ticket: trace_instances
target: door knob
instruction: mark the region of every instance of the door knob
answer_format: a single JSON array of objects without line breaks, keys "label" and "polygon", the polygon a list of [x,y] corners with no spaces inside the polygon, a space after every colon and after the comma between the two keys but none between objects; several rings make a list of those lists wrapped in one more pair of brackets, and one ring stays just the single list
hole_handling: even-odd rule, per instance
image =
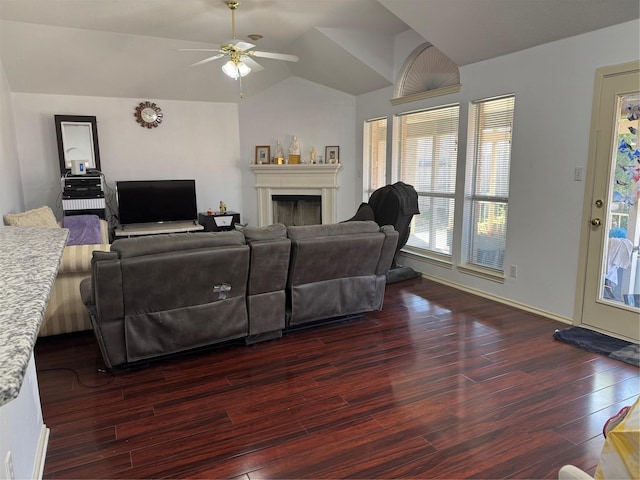
[{"label": "door knob", "polygon": [[591,224],[594,226],[600,226],[601,224],[601,220],[598,218],[594,218],[591,220]]}]

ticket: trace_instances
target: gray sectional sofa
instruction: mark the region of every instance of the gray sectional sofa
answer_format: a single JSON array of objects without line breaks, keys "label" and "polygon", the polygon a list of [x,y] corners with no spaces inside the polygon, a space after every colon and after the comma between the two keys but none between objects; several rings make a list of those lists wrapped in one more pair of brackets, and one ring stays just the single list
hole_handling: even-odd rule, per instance
[{"label": "gray sectional sofa", "polygon": [[382,309],[386,277],[394,256],[398,233],[390,226],[379,227],[376,223],[355,221],[340,224],[293,227],[274,225],[263,228],[246,228],[242,231],[172,234],[114,240],[110,252],[94,252],[91,277],[80,283],[81,295],[90,315],[92,325],[106,365],[112,368],[232,340],[241,340],[250,343],[281,337],[283,331],[313,322]]}]

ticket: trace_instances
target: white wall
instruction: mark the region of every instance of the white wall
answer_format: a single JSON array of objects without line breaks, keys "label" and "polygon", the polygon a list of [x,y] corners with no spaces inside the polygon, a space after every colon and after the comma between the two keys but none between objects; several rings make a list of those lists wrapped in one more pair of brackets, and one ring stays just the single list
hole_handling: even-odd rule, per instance
[{"label": "white wall", "polygon": [[302,157],[308,158],[311,147],[315,147],[318,155],[325,155],[325,146],[339,146],[342,166],[338,174],[338,221],[352,216],[360,202],[361,192],[361,162],[356,155],[355,136],[356,132],[355,111],[355,97],[296,77],[292,77],[255,96],[243,99],[239,104],[240,132],[240,149],[243,160],[242,178],[243,188],[243,212],[242,222],[257,226],[257,196],[254,188],[256,176],[248,169],[255,157],[255,145],[270,145],[272,156],[277,140],[281,142],[286,156],[293,135],[296,135],[301,145]]},{"label": "white wall", "polygon": [[110,185],[118,180],[184,178],[196,178],[199,211],[216,208],[222,199],[230,210],[241,212],[243,223],[257,224],[257,199],[254,188],[255,178],[249,167],[254,158],[256,145],[271,145],[273,151],[277,140],[281,141],[286,151],[293,135],[297,135],[305,156],[314,145],[318,153],[324,155],[325,145],[339,145],[342,167],[339,174],[338,219],[351,217],[360,201],[361,168],[356,156],[355,133],[355,97],[305,80],[293,77],[259,94],[245,98],[238,104],[154,100],[162,109],[164,116],[162,124],[156,129],[141,128],[135,121],[133,112],[139,100],[115,98],[13,93],[20,163],[23,173],[25,208],[36,208],[46,203],[61,217],[59,167],[53,115],[57,114],[74,115],[93,115],[97,116],[101,167]]},{"label": "white wall", "polygon": [[[225,201],[229,209],[242,211],[241,180],[239,146],[238,113],[236,104],[140,99],[93,97],[16,93],[13,95],[19,156],[24,188],[25,208],[36,208],[43,205],[50,205],[60,218],[62,214],[60,196],[60,176],[54,120],[54,114],[96,116],[102,172],[111,186],[118,180],[164,179],[196,179],[198,210],[203,211],[210,207],[216,208],[221,200]],[[143,128],[135,121],[134,112],[138,102],[146,100],[156,102],[163,112],[163,122],[159,127],[151,129]]]},{"label": "white wall", "polygon": [[11,94],[1,62],[0,64],[0,214],[21,212],[24,207],[24,203],[18,155]]},{"label": "white wall", "polygon": [[[392,107],[389,102],[394,89],[390,88],[357,97],[357,120],[360,139],[363,120],[411,110],[457,102],[461,105],[460,138],[465,139],[469,101],[510,93],[516,94],[508,226],[505,265],[518,264],[518,278],[507,278],[504,284],[490,281],[458,272],[455,268],[444,268],[422,261],[404,261],[426,274],[512,301],[565,320],[573,319],[578,263],[578,247],[582,228],[581,220],[585,183],[573,181],[574,167],[586,167],[595,70],[599,67],[627,62],[640,58],[639,46],[637,40],[640,27],[638,20],[460,68],[462,88],[458,94]],[[459,145],[458,182],[464,182],[466,148],[462,139]],[[461,225],[462,197],[457,197],[456,225]],[[457,250],[454,254],[454,264],[461,260]],[[363,156],[359,148],[358,159]]]}]

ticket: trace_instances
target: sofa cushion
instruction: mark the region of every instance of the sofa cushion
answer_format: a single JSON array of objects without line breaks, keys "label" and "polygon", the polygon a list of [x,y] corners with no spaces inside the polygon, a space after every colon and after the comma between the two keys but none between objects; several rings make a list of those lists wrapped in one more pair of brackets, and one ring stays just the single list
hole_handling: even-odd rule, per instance
[{"label": "sofa cushion", "polygon": [[360,234],[327,236],[314,238],[308,238],[298,241],[292,242],[289,274],[287,278],[287,283],[289,287],[339,278],[367,276],[375,277],[378,262],[385,237],[381,232]]},{"label": "sofa cushion", "polygon": [[245,239],[242,233],[233,231],[220,232],[188,233],[166,234],[120,239],[114,241],[111,246],[111,250],[119,253],[121,259],[145,255],[173,252],[184,250],[200,249],[224,246],[229,246],[246,245]]},{"label": "sofa cushion", "polygon": [[287,227],[287,232],[288,236],[292,241],[296,241],[309,238],[315,238],[342,235],[350,235],[364,233],[373,233],[380,232],[380,228],[374,221],[354,221],[335,224],[316,225],[306,226],[291,226]]},{"label": "sofa cushion", "polygon": [[44,206],[39,208],[26,211],[22,213],[12,214],[4,214],[4,223],[9,226],[30,227],[52,227],[59,228],[58,224],[51,208],[47,206]]},{"label": "sofa cushion", "polygon": [[247,241],[252,241],[271,240],[283,238],[287,238],[287,230],[285,224],[278,223],[263,227],[244,227],[241,229]]}]

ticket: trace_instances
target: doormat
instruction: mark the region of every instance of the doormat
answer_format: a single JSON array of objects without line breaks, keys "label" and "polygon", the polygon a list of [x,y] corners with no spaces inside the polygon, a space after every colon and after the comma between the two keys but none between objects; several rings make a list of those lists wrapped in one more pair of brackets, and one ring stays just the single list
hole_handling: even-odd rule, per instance
[{"label": "doormat", "polygon": [[571,327],[563,330],[556,330],[553,336],[555,339],[591,352],[606,355],[611,358],[622,361],[636,366],[640,366],[640,345],[612,337],[587,329],[579,327]]}]

